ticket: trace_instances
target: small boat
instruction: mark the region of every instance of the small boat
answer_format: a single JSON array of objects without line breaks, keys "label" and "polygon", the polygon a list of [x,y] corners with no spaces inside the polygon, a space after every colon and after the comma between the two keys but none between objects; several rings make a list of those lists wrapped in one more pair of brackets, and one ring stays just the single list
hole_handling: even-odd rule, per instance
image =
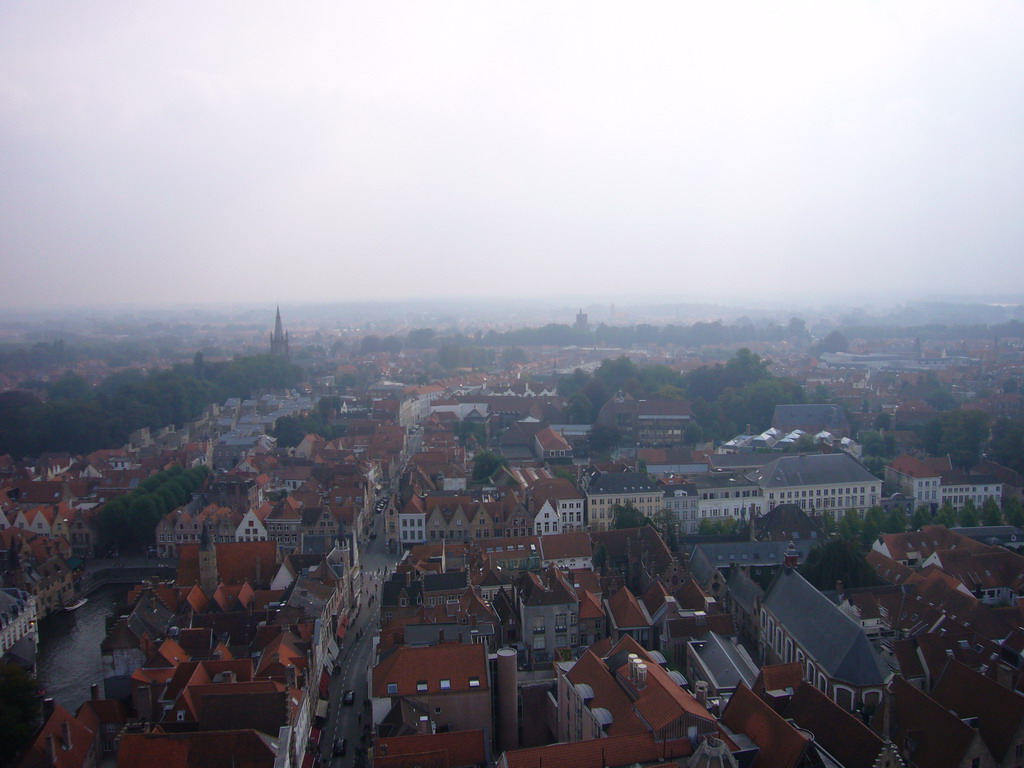
[{"label": "small boat", "polygon": [[82,597],[74,603],[67,606],[66,605],[64,611],[72,611],[76,610],[81,607],[88,602],[88,598]]}]

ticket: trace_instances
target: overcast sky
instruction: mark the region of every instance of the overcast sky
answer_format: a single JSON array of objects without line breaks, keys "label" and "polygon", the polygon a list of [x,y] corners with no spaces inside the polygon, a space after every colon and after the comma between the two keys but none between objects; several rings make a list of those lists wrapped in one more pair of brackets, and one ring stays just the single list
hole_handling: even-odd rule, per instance
[{"label": "overcast sky", "polygon": [[1024,292],[1024,2],[1002,2],[570,2],[73,2],[30,1],[0,3],[0,252],[8,306],[202,302],[276,302],[442,296],[588,295],[592,296],[842,296]]}]

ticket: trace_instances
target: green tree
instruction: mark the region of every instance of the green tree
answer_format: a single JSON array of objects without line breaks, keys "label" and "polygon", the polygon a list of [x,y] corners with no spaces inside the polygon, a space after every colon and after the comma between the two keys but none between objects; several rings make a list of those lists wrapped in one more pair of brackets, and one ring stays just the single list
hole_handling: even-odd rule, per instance
[{"label": "green tree", "polygon": [[911,530],[920,530],[923,526],[932,524],[933,520],[930,508],[927,504],[919,504],[915,509],[912,517],[910,523]]},{"label": "green tree", "polygon": [[618,446],[621,441],[621,434],[617,428],[598,424],[591,429],[589,440],[591,452],[601,455],[606,455],[610,454],[612,450]]},{"label": "green tree", "polygon": [[483,482],[491,478],[498,469],[503,466],[507,466],[508,462],[503,456],[488,450],[478,451],[474,456],[472,477],[474,482]]},{"label": "green tree", "polygon": [[956,527],[958,518],[956,512],[951,503],[947,499],[940,507],[935,517],[935,522],[949,528]]},{"label": "green tree", "polygon": [[1004,516],[1007,524],[1015,526],[1019,528],[1024,528],[1024,506],[1016,495],[1011,495],[1004,500],[1003,509]]},{"label": "green tree", "polygon": [[592,423],[593,413],[593,404],[583,391],[576,391],[569,399],[567,409],[567,415],[571,424],[587,424]]},{"label": "green tree", "polygon": [[599,572],[603,572],[607,564],[608,554],[606,546],[603,543],[599,544],[594,553],[592,561],[595,569]]},{"label": "green tree", "polygon": [[993,497],[988,497],[984,502],[981,513],[981,521],[984,526],[997,526],[1002,524],[1002,512],[999,505]]},{"label": "green tree", "polygon": [[862,546],[866,549],[870,548],[885,528],[887,520],[884,510],[879,506],[872,506],[867,511],[862,518],[861,529],[861,540]]},{"label": "green tree", "polygon": [[738,528],[738,523],[736,519],[731,517],[725,517],[714,520],[708,519],[702,519],[698,527],[698,533],[701,535],[734,535]]},{"label": "green tree", "polygon": [[683,440],[686,445],[695,445],[703,441],[704,437],[702,426],[694,421],[690,421],[683,430]]},{"label": "green tree", "polygon": [[983,444],[988,436],[988,416],[983,411],[973,410],[957,410],[943,413],[929,422],[920,435],[926,451],[934,455],[948,454],[953,464],[958,467],[969,468],[978,462]]},{"label": "green tree", "polygon": [[848,541],[859,541],[861,537],[863,528],[861,516],[857,510],[850,509],[845,512],[838,525],[838,533],[841,538]]},{"label": "green tree", "polygon": [[908,516],[905,507],[901,504],[894,504],[887,515],[885,524],[883,529],[885,533],[903,533],[907,531],[908,527]]},{"label": "green tree", "polygon": [[650,520],[634,507],[633,503],[627,503],[623,505],[617,504],[612,506],[613,514],[613,528],[618,529],[636,528],[641,527],[650,522]]},{"label": "green tree", "polygon": [[819,590],[828,590],[835,589],[837,581],[842,581],[845,589],[874,586],[880,582],[855,542],[837,538],[811,550],[806,561],[798,569],[800,574]]},{"label": "green tree", "polygon": [[975,503],[969,498],[965,500],[958,516],[958,522],[961,527],[974,527],[978,525],[979,517]]},{"label": "green tree", "polygon": [[12,765],[16,756],[32,741],[40,714],[40,700],[36,693],[38,687],[35,679],[16,664],[1,664],[0,669],[0,766]]}]

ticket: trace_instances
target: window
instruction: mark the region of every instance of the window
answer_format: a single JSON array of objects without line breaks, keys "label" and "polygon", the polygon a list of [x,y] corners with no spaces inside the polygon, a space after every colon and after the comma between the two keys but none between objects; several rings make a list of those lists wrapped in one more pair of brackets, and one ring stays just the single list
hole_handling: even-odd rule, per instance
[{"label": "window", "polygon": [[475,676],[469,678],[469,688],[476,688],[480,687],[480,678]]},{"label": "window", "polygon": [[443,692],[451,689],[451,679],[440,679],[440,688]]},{"label": "window", "polygon": [[397,683],[387,683],[387,692],[390,696],[398,693],[398,687]]},{"label": "window", "polygon": [[427,691],[427,685],[428,685],[426,680],[419,680],[416,684],[416,690],[419,692],[423,692]]}]

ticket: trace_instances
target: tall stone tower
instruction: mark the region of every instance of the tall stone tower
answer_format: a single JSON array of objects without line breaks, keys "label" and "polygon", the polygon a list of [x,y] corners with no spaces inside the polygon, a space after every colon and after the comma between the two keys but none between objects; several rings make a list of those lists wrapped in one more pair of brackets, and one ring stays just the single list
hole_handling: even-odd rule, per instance
[{"label": "tall stone tower", "polygon": [[289,357],[289,338],[288,333],[283,331],[280,310],[278,305],[276,316],[275,329],[270,338],[270,354],[288,359]]},{"label": "tall stone tower", "polygon": [[199,586],[206,595],[212,595],[216,590],[219,584],[215,543],[207,525],[204,524],[200,539],[199,556]]}]

